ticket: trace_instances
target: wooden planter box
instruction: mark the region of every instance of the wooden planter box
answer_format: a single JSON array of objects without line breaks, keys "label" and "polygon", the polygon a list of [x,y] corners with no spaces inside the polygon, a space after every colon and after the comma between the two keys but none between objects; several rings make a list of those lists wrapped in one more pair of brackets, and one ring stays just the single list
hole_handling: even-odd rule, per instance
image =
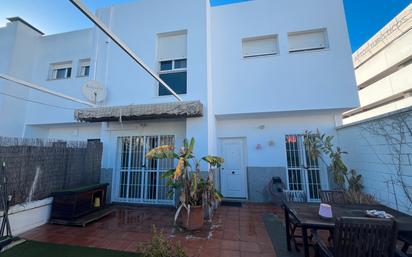
[{"label": "wooden planter box", "polygon": [[103,216],[107,215],[105,210],[107,210],[106,205],[106,195],[108,183],[103,184],[99,184],[55,192],[52,195],[54,198],[52,206],[51,219],[50,223],[74,225],[81,225],[83,226],[89,222],[102,217],[101,214],[106,213]]}]

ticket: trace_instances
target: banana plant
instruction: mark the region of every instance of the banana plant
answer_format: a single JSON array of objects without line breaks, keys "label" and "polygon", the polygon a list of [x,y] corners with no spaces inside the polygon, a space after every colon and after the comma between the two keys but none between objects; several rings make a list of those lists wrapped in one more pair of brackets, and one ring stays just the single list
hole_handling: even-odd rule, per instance
[{"label": "banana plant", "polygon": [[[179,190],[180,192],[178,207],[174,217],[175,224],[182,209],[187,210],[187,217],[189,217],[191,208],[197,206],[212,206],[213,203],[221,201],[222,197],[220,193],[215,187],[213,170],[220,167],[225,162],[223,158],[216,156],[205,156],[198,160],[195,156],[193,152],[195,144],[195,140],[193,137],[190,142],[186,139],[183,141],[183,145],[177,152],[173,146],[169,145],[164,145],[154,148],[146,154],[146,158],[151,159],[177,159],[177,164],[175,168],[169,170],[162,175],[163,178],[167,178],[168,180],[166,185],[171,188],[168,194],[173,194],[175,190]],[[209,170],[206,178],[202,178],[200,171],[201,161],[207,162],[209,165]]]}]

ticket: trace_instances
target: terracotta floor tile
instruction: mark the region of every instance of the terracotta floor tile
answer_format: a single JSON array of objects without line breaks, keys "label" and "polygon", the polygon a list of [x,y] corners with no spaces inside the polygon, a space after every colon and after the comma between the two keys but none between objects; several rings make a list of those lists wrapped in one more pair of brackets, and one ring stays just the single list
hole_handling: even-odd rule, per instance
[{"label": "terracotta floor tile", "polygon": [[238,250],[236,251],[240,250],[240,243],[239,241],[231,240],[222,240],[221,245],[221,249],[226,250]]},{"label": "terracotta floor tile", "polygon": [[204,249],[220,249],[222,244],[222,240],[212,239],[208,240],[207,239],[204,245]]},{"label": "terracotta floor tile", "polygon": [[226,250],[221,250],[220,255],[220,257],[240,257],[241,255],[240,256],[240,251]]},{"label": "terracotta floor tile", "polygon": [[220,254],[221,250],[219,249],[205,249],[200,252],[200,257],[220,257]]},{"label": "terracotta floor tile", "polygon": [[243,251],[248,252],[252,252],[256,253],[260,252],[260,249],[257,243],[253,242],[240,242],[240,250]]},{"label": "terracotta floor tile", "polygon": [[262,218],[264,213],[278,213],[283,220],[283,212],[280,208],[270,205],[245,203],[241,208],[222,206],[215,212],[212,224],[207,223],[204,229],[193,232],[178,231],[173,225],[174,208],[138,206],[114,206],[115,212],[108,216],[83,228],[46,224],[23,234],[22,237],[27,239],[53,243],[57,243],[102,248],[135,252],[142,249],[142,244],[147,244],[151,239],[151,232],[154,224],[159,231],[163,230],[166,238],[175,242],[179,242],[189,255],[195,257],[246,257],[251,256],[272,257],[276,256]]}]

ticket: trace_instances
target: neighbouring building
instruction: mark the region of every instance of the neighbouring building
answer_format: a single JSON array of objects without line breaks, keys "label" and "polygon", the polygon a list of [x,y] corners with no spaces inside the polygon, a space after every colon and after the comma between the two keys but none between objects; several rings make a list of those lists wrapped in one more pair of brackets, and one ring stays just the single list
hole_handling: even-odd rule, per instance
[{"label": "neighbouring building", "polygon": [[407,107],[412,106],[412,10],[412,4],[406,8],[353,54],[353,60],[360,101],[360,107],[349,111],[343,114],[343,123],[345,124],[360,121]]},{"label": "neighbouring building", "polygon": [[309,158],[303,147],[302,135],[305,130],[320,130],[325,133],[336,134],[335,126],[342,125],[341,113],[359,106],[347,29],[342,1],[318,0],[307,1],[293,0],[286,1],[258,0],[215,7],[211,7],[208,0],[142,0],[99,9],[96,15],[171,86],[184,100],[179,103],[97,28],[93,28],[54,35],[45,35],[20,18],[11,18],[6,27],[0,29],[0,72],[82,99],[93,101],[84,86],[90,80],[98,81],[107,90],[107,96],[97,95],[99,108],[90,108],[8,82],[0,80],[1,136],[51,138],[70,140],[101,140],[103,144],[102,181],[111,183],[111,200],[117,202],[165,204],[174,204],[174,199],[167,196],[167,189],[161,174],[173,166],[173,162],[147,160],[144,153],[160,144],[173,144],[178,148],[184,138],[196,138],[196,155],[222,155],[226,162],[216,175],[219,188],[225,197],[255,201],[267,201],[271,199],[266,187],[272,177],[279,176],[290,190],[306,190],[309,201],[318,201],[320,189],[327,189],[329,185],[325,165]]},{"label": "neighbouring building", "polygon": [[412,213],[412,102],[412,3],[353,54],[353,60],[361,106],[343,114],[343,125],[337,128],[340,144],[343,149],[349,153],[346,159],[348,166],[358,171],[363,177],[365,191],[373,195],[383,203],[408,213]]}]

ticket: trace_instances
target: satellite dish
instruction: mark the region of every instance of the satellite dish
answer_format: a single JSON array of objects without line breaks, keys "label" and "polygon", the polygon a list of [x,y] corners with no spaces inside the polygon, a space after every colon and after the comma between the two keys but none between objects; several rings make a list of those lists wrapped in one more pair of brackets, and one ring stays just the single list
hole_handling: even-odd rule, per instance
[{"label": "satellite dish", "polygon": [[107,95],[107,91],[106,88],[101,85],[98,81],[94,80],[90,80],[83,85],[82,90],[84,96],[90,101],[94,103],[100,102],[105,100]]}]

